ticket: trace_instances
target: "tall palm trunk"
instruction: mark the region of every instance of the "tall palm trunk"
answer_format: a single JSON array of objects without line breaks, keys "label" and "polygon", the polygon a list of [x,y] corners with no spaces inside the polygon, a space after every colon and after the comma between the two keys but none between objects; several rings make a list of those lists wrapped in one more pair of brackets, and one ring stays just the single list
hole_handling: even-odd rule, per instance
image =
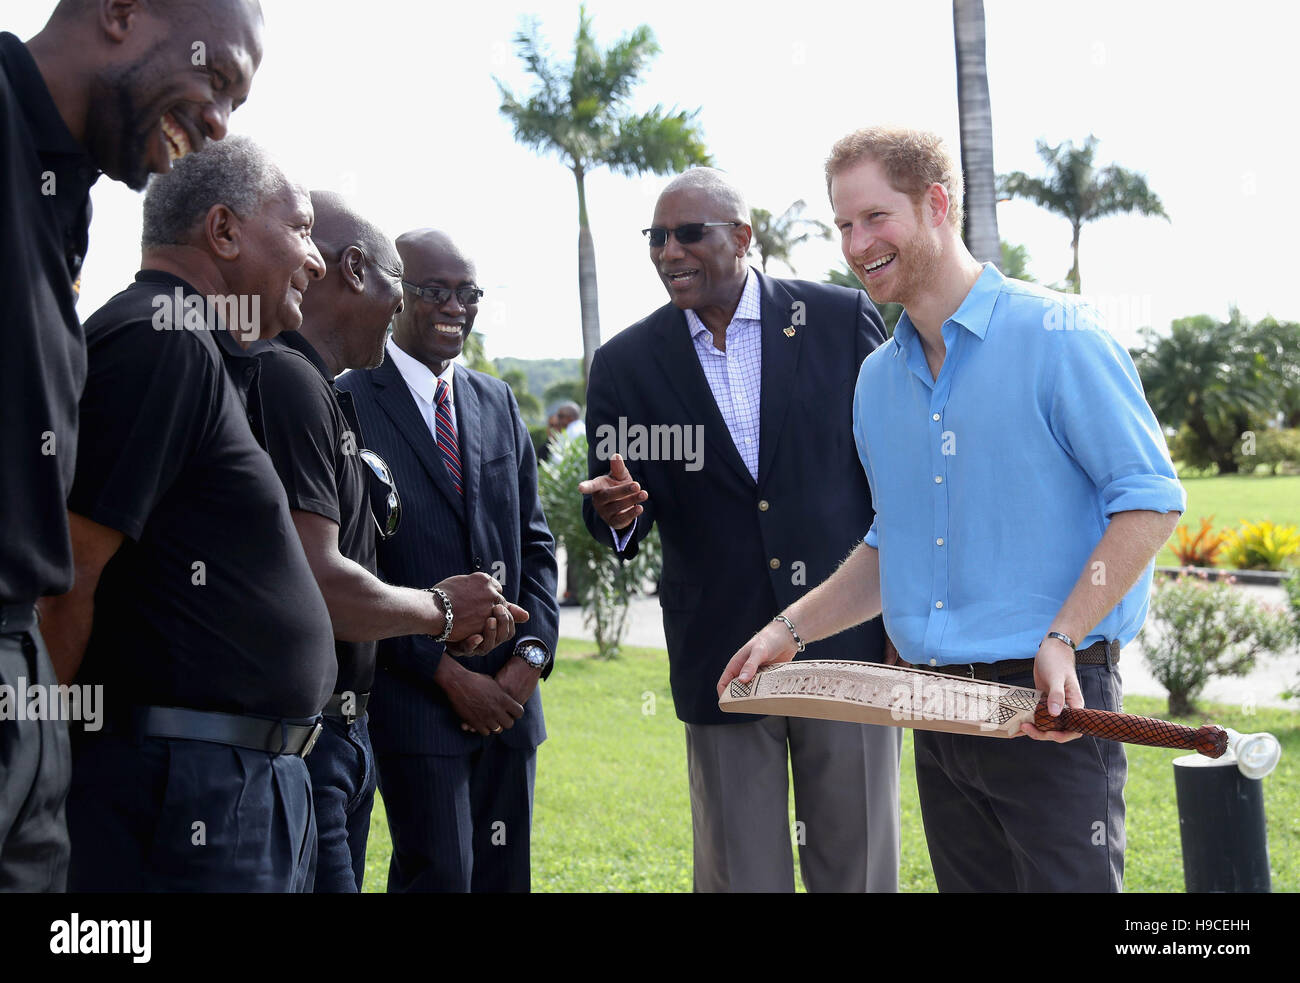
[{"label": "tall palm trunk", "polygon": [[962,166],[965,189],[963,237],[968,248],[977,260],[1001,265],[1001,251],[996,212],[996,189],[992,137],[991,107],[986,70],[984,9],[982,0],[953,0],[953,16],[956,53]]},{"label": "tall palm trunk", "polygon": [[596,270],[594,244],[589,225],[584,186],[585,173],[580,166],[573,169],[577,186],[580,228],[578,241],[580,302],[584,356],[583,361],[583,377],[587,378],[596,350],[600,344],[600,334]]},{"label": "tall palm trunk", "polygon": [[1075,294],[1081,293],[1081,284],[1079,264],[1079,245],[1082,225],[1076,222],[1073,226],[1072,242],[1073,262],[1072,268],[1067,276],[1067,280]]}]

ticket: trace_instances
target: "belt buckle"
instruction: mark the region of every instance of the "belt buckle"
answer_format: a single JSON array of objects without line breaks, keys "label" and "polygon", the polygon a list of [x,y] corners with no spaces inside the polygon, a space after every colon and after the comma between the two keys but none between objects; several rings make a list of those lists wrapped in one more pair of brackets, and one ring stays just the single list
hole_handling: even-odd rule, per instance
[{"label": "belt buckle", "polygon": [[298,756],[305,759],[310,753],[316,744],[323,727],[323,723],[318,719],[314,726],[311,734]]}]

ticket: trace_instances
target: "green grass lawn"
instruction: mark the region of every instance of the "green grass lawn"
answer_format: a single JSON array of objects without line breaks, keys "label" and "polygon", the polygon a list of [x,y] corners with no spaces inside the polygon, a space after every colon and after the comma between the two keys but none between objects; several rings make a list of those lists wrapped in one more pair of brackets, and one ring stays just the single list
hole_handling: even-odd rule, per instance
[{"label": "green grass lawn", "polygon": [[[683,892],[691,890],[691,830],[683,728],[675,716],[669,691],[667,656],[663,650],[630,648],[615,662],[601,662],[588,657],[592,643],[561,641],[556,666],[544,689],[549,740],[539,750],[533,835],[533,889],[542,892]],[[1131,892],[1180,892],[1184,889],[1172,761],[1181,752],[1130,746],[1128,750],[1126,891]],[[1284,745],[1281,764],[1264,785],[1274,893],[1300,891],[1300,713],[1266,708],[1248,716],[1238,707],[1206,705],[1203,719],[1185,721],[1199,725],[1207,720],[1243,731],[1272,731]],[[913,767],[912,732],[904,731],[901,783],[902,851],[900,890],[931,893],[935,888],[921,825]],[[377,802],[372,820],[365,890],[383,891],[391,846],[381,801]],[[1166,707],[1162,699],[1131,697],[1124,702],[1127,711],[1161,717]]]},{"label": "green grass lawn", "polygon": [[[1189,477],[1181,479],[1188,497],[1188,507],[1182,522],[1194,532],[1200,528],[1201,518],[1213,516],[1213,529],[1238,528],[1241,520],[1257,521],[1267,519],[1276,523],[1300,525],[1300,475],[1222,475],[1207,477]],[[1157,566],[1174,566],[1178,561],[1167,545],[1157,556]]]}]

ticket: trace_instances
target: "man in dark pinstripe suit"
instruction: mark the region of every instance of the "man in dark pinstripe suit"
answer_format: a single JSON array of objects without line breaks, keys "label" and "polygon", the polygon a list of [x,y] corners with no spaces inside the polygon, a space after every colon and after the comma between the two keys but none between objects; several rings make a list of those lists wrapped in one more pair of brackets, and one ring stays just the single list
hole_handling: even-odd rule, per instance
[{"label": "man in dark pinstripe suit", "polygon": [[482,655],[462,656],[424,635],[381,641],[372,701],[374,712],[372,736],[393,843],[389,891],[527,891],[530,885],[529,850],[536,749],[546,736],[537,682],[549,673],[558,627],[553,540],[538,501],[535,453],[510,389],[501,381],[454,364],[473,325],[480,297],[473,266],[444,233],[419,229],[396,240],[403,263],[405,300],[380,368],[343,375],[337,385],[352,394],[367,444],[390,464],[401,492],[404,512],[400,534],[378,546],[379,575],[389,583],[416,586],[475,571],[487,572],[503,584],[502,594],[531,615],[513,640]]}]

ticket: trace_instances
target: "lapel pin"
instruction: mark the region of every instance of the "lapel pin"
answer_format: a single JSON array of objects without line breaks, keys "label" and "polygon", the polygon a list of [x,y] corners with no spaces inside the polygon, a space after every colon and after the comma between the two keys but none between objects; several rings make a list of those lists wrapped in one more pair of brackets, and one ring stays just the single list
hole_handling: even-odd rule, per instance
[{"label": "lapel pin", "polygon": [[788,326],[783,331],[784,335],[788,338],[794,337],[796,333],[796,329],[792,326]]}]

